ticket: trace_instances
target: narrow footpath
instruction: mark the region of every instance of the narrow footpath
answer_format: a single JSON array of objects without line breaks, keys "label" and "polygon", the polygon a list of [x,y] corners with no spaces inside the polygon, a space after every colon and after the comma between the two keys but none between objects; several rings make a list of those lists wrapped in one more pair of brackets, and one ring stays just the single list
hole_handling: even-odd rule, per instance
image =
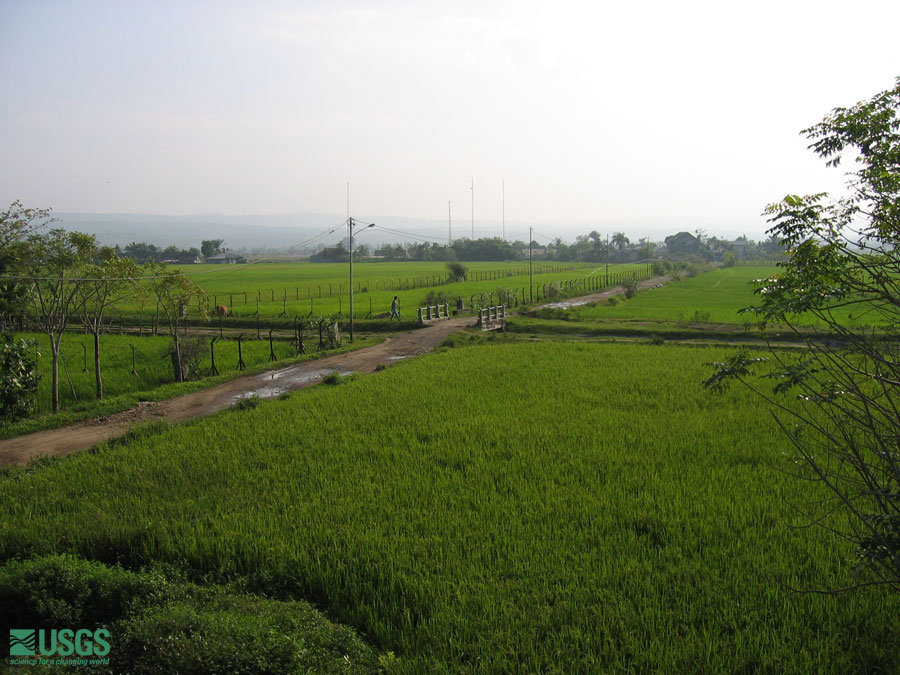
[{"label": "narrow footpath", "polygon": [[[159,402],[146,402],[132,409],[104,417],[91,419],[65,427],[41,431],[0,441],[0,468],[25,464],[38,457],[51,456],[62,457],[124,434],[135,423],[162,420],[175,423],[211,414],[232,406],[240,400],[249,397],[270,398],[316,384],[331,373],[371,373],[380,365],[388,365],[396,361],[425,354],[454,333],[474,324],[472,315],[438,322],[426,327],[395,335],[380,344],[356,351],[323,358],[235,379],[209,388]],[[544,306],[574,306],[600,301],[623,290],[618,287],[597,293]],[[643,281],[640,287],[645,288],[666,282],[667,278],[660,277]]]}]

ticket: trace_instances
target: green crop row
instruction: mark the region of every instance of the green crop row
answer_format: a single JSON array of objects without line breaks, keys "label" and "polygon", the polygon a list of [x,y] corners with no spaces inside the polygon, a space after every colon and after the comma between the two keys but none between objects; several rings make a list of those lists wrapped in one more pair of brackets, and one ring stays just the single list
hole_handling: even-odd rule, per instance
[{"label": "green crop row", "polygon": [[715,396],[699,387],[709,361],[722,360],[723,349],[676,346],[490,342],[476,347],[446,350],[363,377],[111,445],[0,478],[0,560],[61,552],[137,567],[157,561],[179,565],[200,580],[241,580],[272,597],[310,599],[333,618],[361,629],[380,649],[396,652],[398,672],[892,672],[900,668],[900,601],[864,591],[839,599],[791,592],[790,587],[833,588],[852,582],[847,563],[852,551],[806,521],[793,506],[823,497],[818,487],[788,475],[791,449],[758,399],[740,388]]}]

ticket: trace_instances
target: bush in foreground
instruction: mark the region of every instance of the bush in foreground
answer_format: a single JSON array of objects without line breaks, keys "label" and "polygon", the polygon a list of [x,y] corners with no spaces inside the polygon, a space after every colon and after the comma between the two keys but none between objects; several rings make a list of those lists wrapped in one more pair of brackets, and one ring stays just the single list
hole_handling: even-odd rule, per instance
[{"label": "bush in foreground", "polygon": [[182,673],[365,673],[380,672],[379,656],[349,628],[332,623],[306,602],[278,601],[220,586],[203,587],[190,583],[171,581],[159,569],[137,573],[66,555],[54,555],[26,561],[13,561],[0,568],[0,619],[6,628],[107,628],[110,632],[110,671],[141,673],[175,672]]}]

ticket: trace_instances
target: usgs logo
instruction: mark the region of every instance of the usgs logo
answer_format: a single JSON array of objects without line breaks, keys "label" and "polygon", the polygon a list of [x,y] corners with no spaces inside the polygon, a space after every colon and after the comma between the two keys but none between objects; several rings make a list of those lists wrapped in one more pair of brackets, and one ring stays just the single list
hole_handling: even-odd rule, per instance
[{"label": "usgs logo", "polygon": [[76,631],[71,629],[10,629],[10,656],[69,656],[74,655],[86,657],[91,656],[104,657],[110,653],[109,631],[105,629],[90,630],[82,629]]}]

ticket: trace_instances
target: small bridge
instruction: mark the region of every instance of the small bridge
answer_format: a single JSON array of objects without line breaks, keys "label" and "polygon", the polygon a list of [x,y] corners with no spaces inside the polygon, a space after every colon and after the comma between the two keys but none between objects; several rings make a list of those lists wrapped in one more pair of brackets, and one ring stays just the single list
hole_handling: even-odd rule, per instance
[{"label": "small bridge", "polygon": [[478,317],[476,327],[480,327],[483,331],[496,330],[504,330],[507,323],[506,312],[506,305],[484,307],[478,311]]},{"label": "small bridge", "polygon": [[418,310],[418,325],[426,325],[440,320],[444,320],[450,318],[449,305],[445,303],[446,304],[433,306],[419,307]]}]

